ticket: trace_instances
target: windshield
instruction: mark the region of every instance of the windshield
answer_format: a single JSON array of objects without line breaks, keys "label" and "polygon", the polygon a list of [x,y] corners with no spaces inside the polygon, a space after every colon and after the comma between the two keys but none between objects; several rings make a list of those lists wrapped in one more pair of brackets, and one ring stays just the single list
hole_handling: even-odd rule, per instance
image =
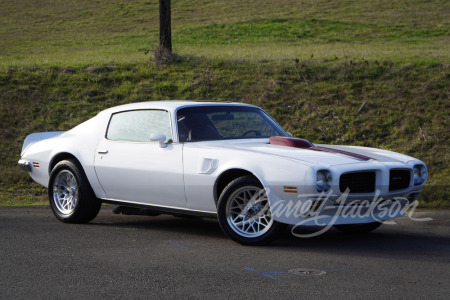
[{"label": "windshield", "polygon": [[206,141],[211,140],[236,139],[263,138],[267,138],[271,136],[287,136],[287,134],[273,119],[260,109],[254,107],[236,106],[199,106],[195,107],[189,107],[178,110],[177,115],[179,139],[182,142]]}]

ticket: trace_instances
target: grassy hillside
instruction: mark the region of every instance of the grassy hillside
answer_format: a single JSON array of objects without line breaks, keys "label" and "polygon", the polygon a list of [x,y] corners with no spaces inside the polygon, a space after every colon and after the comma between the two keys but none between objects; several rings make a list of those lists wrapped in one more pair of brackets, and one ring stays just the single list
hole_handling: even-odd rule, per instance
[{"label": "grassy hillside", "polygon": [[[450,207],[449,166],[450,49],[449,37],[450,3],[446,1],[321,1],[236,1],[172,1],[174,49],[179,56],[172,65],[156,65],[145,51],[156,46],[158,35],[158,1],[138,1],[0,0],[0,137],[3,142],[0,147],[0,164],[3,175],[0,179],[0,206],[45,201],[45,190],[32,182],[16,165],[23,140],[27,134],[40,131],[66,130],[91,117],[104,108],[124,103],[162,99],[205,99],[238,101],[262,106],[293,134],[316,143],[352,144],[384,148],[408,154],[424,160],[430,168],[430,180],[422,196],[422,205],[430,207]],[[355,115],[365,101],[365,107]]]},{"label": "grassy hillside", "polygon": [[[303,59],[312,56],[329,58],[348,56],[354,58],[377,59],[389,58],[396,61],[427,60],[439,61],[450,58],[448,43],[450,12],[450,2],[445,0],[332,0],[246,0],[209,1],[203,0],[179,1],[172,0],[173,34],[175,51],[181,55],[196,55],[211,58],[241,59]],[[32,64],[75,66],[89,64],[141,62],[143,50],[158,44],[158,0],[112,0],[108,1],[90,0],[0,0],[0,67],[10,65],[26,66]]]}]

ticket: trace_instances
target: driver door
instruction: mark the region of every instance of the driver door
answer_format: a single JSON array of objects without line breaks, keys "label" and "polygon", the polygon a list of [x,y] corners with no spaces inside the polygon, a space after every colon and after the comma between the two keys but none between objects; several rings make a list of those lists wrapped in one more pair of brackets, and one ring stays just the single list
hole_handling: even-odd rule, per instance
[{"label": "driver door", "polygon": [[[157,110],[137,110],[117,113],[112,115],[105,138],[101,141],[97,148],[95,160],[95,169],[99,180],[109,200],[118,200],[126,202],[184,208],[187,207],[184,188],[182,157],[183,144],[173,144],[170,122],[170,116],[167,111]],[[167,147],[162,148],[159,143],[150,141],[150,134],[165,134]]]}]

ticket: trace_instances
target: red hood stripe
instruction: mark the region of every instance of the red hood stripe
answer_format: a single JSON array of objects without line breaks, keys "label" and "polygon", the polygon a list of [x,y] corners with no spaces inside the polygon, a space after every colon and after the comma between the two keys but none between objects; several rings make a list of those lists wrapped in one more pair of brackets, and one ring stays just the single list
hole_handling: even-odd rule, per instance
[{"label": "red hood stripe", "polygon": [[360,160],[367,161],[371,159],[371,158],[366,156],[350,152],[346,151],[333,149],[323,147],[319,147],[315,146],[309,149],[311,149],[311,150],[327,152],[332,153],[340,154],[352,157]]},{"label": "red hood stripe", "polygon": [[269,138],[269,143],[274,145],[278,145],[291,147],[311,150],[315,151],[319,151],[338,154],[345,155],[359,160],[366,161],[370,160],[371,158],[366,156],[346,151],[327,148],[314,146],[313,144],[306,140],[298,138],[277,136],[274,136]]}]

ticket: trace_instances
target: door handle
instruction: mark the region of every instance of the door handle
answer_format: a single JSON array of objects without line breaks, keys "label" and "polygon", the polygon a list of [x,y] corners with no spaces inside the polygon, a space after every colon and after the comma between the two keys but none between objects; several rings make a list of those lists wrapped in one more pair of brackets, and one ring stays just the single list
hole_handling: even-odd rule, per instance
[{"label": "door handle", "polygon": [[108,150],[97,150],[97,153],[100,154],[107,154],[108,152]]}]

